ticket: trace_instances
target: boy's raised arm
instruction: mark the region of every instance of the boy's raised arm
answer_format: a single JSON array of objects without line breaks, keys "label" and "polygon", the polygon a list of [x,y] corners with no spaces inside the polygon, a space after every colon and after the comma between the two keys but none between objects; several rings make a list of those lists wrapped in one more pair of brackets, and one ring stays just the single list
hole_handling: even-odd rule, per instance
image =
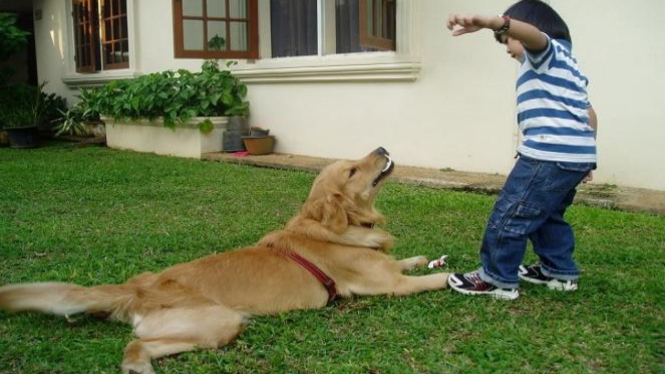
[{"label": "boy's raised arm", "polygon": [[[498,30],[503,26],[505,21],[503,17],[499,16],[468,15],[458,14],[451,14],[448,19],[447,26],[453,32],[453,36],[458,36],[477,31],[484,28],[494,30]],[[547,38],[539,29],[527,23],[518,20],[510,19],[510,28],[503,34],[521,42],[527,50],[534,52],[539,52],[546,48],[548,43]],[[462,27],[454,30],[455,26],[460,26]]]}]

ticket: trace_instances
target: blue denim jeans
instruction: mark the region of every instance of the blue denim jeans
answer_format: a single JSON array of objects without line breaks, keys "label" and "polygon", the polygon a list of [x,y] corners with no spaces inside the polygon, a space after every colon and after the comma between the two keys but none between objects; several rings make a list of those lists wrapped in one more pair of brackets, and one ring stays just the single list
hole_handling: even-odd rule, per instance
[{"label": "blue denim jeans", "polygon": [[522,261],[527,247],[527,240],[531,240],[535,253],[539,256],[544,274],[551,277],[564,280],[578,279],[579,271],[573,257],[575,242],[572,228],[564,219],[565,210],[572,204],[576,191],[576,187],[596,165],[589,163],[566,163],[542,161],[520,156],[508,178],[493,209],[485,230],[480,254],[482,266],[479,270],[481,279],[500,288],[517,288],[519,284],[518,268]]}]

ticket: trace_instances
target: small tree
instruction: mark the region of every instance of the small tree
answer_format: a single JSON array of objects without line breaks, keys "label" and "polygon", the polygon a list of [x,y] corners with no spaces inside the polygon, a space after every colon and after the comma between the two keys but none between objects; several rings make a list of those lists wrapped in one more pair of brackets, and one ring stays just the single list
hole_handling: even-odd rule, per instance
[{"label": "small tree", "polygon": [[6,61],[12,54],[18,51],[27,43],[30,33],[21,29],[16,26],[17,19],[17,15],[13,13],[0,13],[0,62]]},{"label": "small tree", "polygon": [[17,15],[13,13],[0,13],[0,90],[9,80],[9,78],[12,74],[11,69],[1,65],[8,60],[10,56],[24,47],[28,40],[30,33],[17,27]]}]

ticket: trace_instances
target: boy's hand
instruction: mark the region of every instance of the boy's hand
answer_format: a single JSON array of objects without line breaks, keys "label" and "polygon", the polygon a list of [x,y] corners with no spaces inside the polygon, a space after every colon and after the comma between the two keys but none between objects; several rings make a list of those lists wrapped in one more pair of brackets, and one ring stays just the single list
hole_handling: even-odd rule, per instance
[{"label": "boy's hand", "polygon": [[[448,19],[447,26],[449,30],[453,31],[452,36],[458,36],[463,35],[468,33],[472,33],[484,28],[491,28],[492,17],[489,17],[477,15],[473,15],[451,14]],[[461,26],[461,28],[454,30],[455,26]]]}]

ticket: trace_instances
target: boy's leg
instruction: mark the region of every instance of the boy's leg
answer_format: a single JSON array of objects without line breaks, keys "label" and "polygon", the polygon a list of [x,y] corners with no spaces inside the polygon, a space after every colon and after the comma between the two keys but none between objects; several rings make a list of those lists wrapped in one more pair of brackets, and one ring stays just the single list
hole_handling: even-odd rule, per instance
[{"label": "boy's leg", "polygon": [[[574,190],[591,168],[591,164],[562,165],[555,162],[546,162],[520,157],[504,186],[487,225],[481,249],[482,268],[477,273],[455,274],[450,276],[449,283],[453,289],[465,293],[500,293],[500,289],[517,289],[519,279],[518,272],[526,247],[527,239],[547,222],[551,222],[553,226],[541,232],[546,236],[539,236],[539,254],[552,254],[545,260],[551,264],[543,270],[561,276],[577,276],[577,271],[572,260],[572,251],[574,244],[571,227],[563,220],[563,214],[574,198]],[[573,263],[572,267],[555,268],[566,262]],[[564,240],[567,244],[562,246],[557,240]],[[552,237],[563,234],[563,238]]]},{"label": "boy's leg", "polygon": [[549,178],[548,163],[524,157],[520,157],[508,178],[494,209],[486,228],[481,248],[481,257],[482,267],[479,272],[482,279],[499,287],[508,288],[517,288],[519,283],[518,270],[525,253],[529,234],[537,229],[548,217],[548,205],[551,200],[539,191]]},{"label": "boy's leg", "polygon": [[555,206],[545,222],[535,231],[529,235],[534,247],[534,252],[540,257],[540,262],[529,266],[521,265],[519,275],[521,279],[531,283],[547,285],[551,289],[566,291],[573,291],[577,289],[577,280],[579,273],[577,266],[572,256],[575,248],[575,240],[572,228],[564,219],[564,215],[567,209],[573,202],[576,192],[575,188],[588,172],[586,168],[587,164],[562,166],[554,164],[557,168],[553,175],[559,174],[554,183],[550,183],[550,189],[561,190],[569,189],[559,204]]},{"label": "boy's leg", "polygon": [[534,252],[539,256],[541,264],[542,273],[546,276],[563,280],[574,280],[578,278],[579,272],[576,264],[572,256],[575,248],[575,243],[574,234],[572,228],[564,219],[564,214],[567,208],[572,204],[576,192],[573,188],[566,196],[559,206],[538,229],[529,236],[534,248]]},{"label": "boy's leg", "polygon": [[518,270],[525,252],[529,233],[545,219],[542,209],[530,202],[533,189],[542,183],[542,162],[526,158],[520,156],[508,178],[495,205],[486,227],[481,248],[481,261],[483,266],[476,272],[464,274],[454,274],[449,277],[449,284],[454,290],[468,294],[488,294],[501,298],[514,299],[518,295],[516,289],[519,285]]}]

